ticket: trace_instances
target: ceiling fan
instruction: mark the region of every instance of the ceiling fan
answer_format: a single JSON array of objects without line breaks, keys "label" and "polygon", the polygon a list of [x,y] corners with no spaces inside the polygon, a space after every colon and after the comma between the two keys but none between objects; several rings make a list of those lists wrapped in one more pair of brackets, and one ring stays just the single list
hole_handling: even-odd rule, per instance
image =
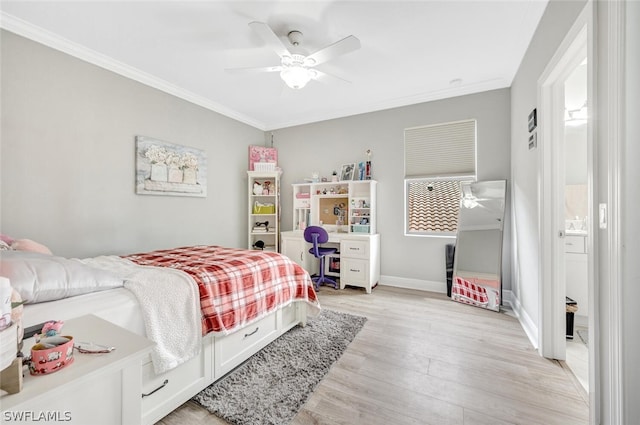
[{"label": "ceiling fan", "polygon": [[[353,35],[348,36],[307,56],[300,53],[292,53],[268,25],[262,22],[255,21],[248,24],[252,30],[257,34],[277,53],[281,60],[280,65],[274,66],[251,68],[240,68],[226,69],[230,72],[279,72],[282,79],[290,88],[301,89],[311,80],[317,80],[329,77],[339,78],[313,68],[338,56],[351,52],[360,48],[360,41]],[[299,31],[293,30],[286,35],[293,48],[298,48],[302,41],[304,35]]]}]

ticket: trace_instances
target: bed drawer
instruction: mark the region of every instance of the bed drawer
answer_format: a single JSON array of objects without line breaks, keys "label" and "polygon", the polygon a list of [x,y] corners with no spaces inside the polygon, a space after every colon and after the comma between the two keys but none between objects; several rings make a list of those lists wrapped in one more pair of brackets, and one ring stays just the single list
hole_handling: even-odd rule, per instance
[{"label": "bed drawer", "polygon": [[268,316],[230,335],[216,338],[215,344],[214,367],[216,379],[227,373],[242,362],[265,346],[272,340],[271,336],[278,332],[277,327],[277,317],[275,312]]},{"label": "bed drawer", "polygon": [[207,345],[211,338],[203,340],[203,345],[200,355],[169,371],[159,375],[154,372],[153,364],[149,361],[143,364],[142,371],[142,409],[143,423],[154,423],[176,408],[186,400],[204,388],[212,382],[211,361],[211,347]]},{"label": "bed drawer", "polygon": [[282,317],[282,331],[287,330],[292,327],[296,325],[299,321],[297,311],[298,303],[295,302],[282,309],[281,313]]}]

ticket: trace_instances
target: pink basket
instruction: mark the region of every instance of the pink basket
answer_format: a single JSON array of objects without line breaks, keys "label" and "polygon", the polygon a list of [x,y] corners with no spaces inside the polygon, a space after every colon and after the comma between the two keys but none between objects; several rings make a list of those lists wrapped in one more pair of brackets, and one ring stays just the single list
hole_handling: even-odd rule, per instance
[{"label": "pink basket", "polygon": [[39,343],[33,346],[31,350],[31,360],[29,364],[29,368],[31,375],[41,375],[55,372],[66,366],[70,365],[74,361],[73,352],[74,344],[72,336],[63,336],[69,341],[60,345],[50,348],[44,348],[44,345]]}]

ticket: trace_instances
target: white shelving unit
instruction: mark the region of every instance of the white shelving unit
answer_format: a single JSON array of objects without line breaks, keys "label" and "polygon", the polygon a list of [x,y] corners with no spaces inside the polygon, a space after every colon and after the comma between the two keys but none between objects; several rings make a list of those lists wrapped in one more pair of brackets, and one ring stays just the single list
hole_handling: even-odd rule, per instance
[{"label": "white shelving unit", "polygon": [[257,241],[262,241],[265,250],[279,252],[280,224],[280,171],[271,172],[247,171],[248,175],[248,184],[247,188],[248,198],[248,249],[261,249],[256,246]]},{"label": "white shelving unit", "polygon": [[302,230],[312,224],[321,224],[329,231],[335,231],[345,233],[352,233],[373,234],[377,233],[376,206],[376,190],[377,182],[373,180],[357,181],[326,182],[293,184],[293,230]]},{"label": "white shelving unit", "polygon": [[[282,243],[281,252],[303,267],[312,275],[318,273],[319,262],[309,253],[310,244],[304,240],[303,231],[307,226],[320,225],[327,230],[329,237],[327,244],[335,247],[339,250],[333,257],[338,257],[340,285],[342,289],[347,285],[365,288],[368,294],[380,281],[380,236],[377,232],[376,195],[377,182],[372,180],[357,181],[327,182],[293,184],[293,231],[282,232]],[[332,273],[336,270],[324,270]]]}]

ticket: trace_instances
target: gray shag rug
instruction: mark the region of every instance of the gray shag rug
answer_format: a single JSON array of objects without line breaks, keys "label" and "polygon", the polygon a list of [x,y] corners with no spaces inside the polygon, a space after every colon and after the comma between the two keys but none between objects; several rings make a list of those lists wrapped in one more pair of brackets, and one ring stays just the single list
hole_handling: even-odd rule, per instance
[{"label": "gray shag rug", "polygon": [[327,310],[322,310],[318,316],[308,320],[306,327],[296,326],[250,358],[231,372],[196,395],[193,400],[214,414],[235,425],[263,425],[287,424],[292,420],[318,384],[328,372],[332,364],[339,358],[367,320],[365,317]]}]

